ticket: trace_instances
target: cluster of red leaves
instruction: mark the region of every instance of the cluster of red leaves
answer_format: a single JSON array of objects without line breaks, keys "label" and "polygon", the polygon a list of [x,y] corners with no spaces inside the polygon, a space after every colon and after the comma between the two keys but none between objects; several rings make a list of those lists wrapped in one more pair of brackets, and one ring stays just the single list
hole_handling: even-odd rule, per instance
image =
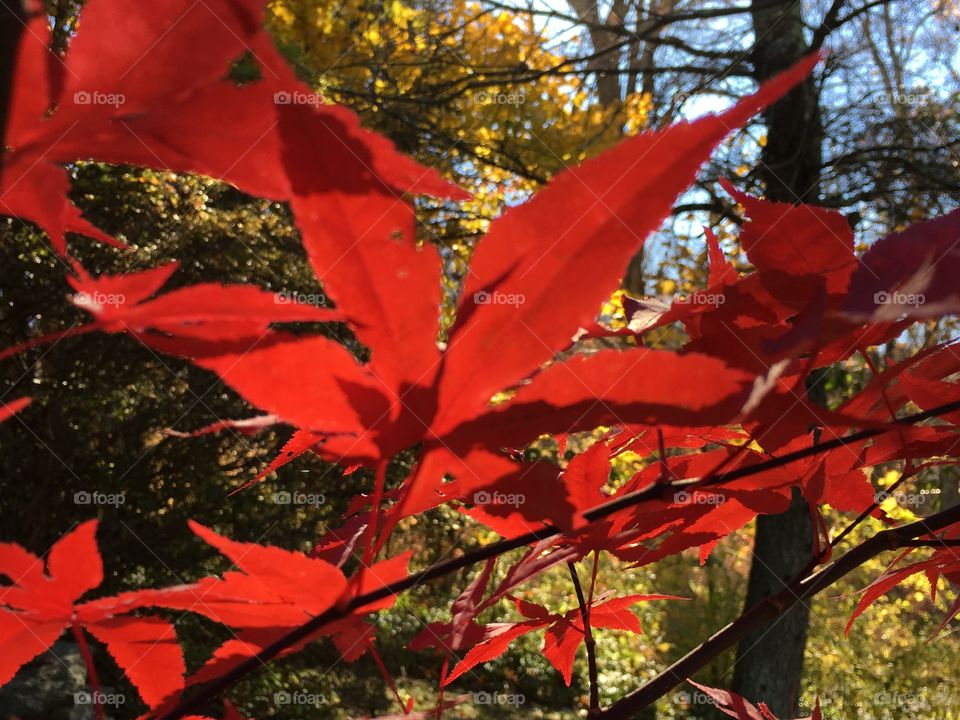
[{"label": "cluster of red leaves", "polygon": [[[864,469],[892,461],[950,457],[956,440],[955,418],[854,443],[790,467],[758,472],[716,486],[707,481],[721,469],[742,468],[809,445],[811,425],[838,436],[853,427],[883,427],[908,402],[926,409],[960,394],[951,378],[960,368],[952,347],[936,347],[878,373],[858,395],[833,412],[811,405],[804,389],[810,371],[896,337],[912,323],[959,310],[960,212],[884,237],[858,260],[847,221],[835,211],[767,202],[724,186],[747,215],[739,241],[755,270],[739,274],[709,233],[710,276],[704,295],[724,302],[628,302],[629,328],[613,332],[594,321],[626,267],[721,140],[804,78],[817,58],[803,61],[723,113],[626,140],[601,156],[564,172],[532,199],[507,210],[478,245],[446,344],[437,344],[441,265],[434,247],[415,244],[412,193],[457,200],[463,193],[362,128],[346,109],[323,103],[277,103],[279,94],[310,93],[293,76],[261,27],[262,0],[157,0],[146,9],[127,0],[89,0],[64,57],[51,52],[46,17],[33,18],[21,45],[0,180],[0,211],[36,222],[65,256],[67,231],[116,243],[84,219],[68,199],[67,164],[88,159],[209,175],[256,195],[289,202],[314,272],[337,309],[282,302],[254,286],[194,285],[158,295],[176,264],[128,275],[93,277],[74,261],[73,300],[93,321],[75,332],[127,332],[151,347],[205,367],[265,414],[247,420],[219,422],[197,433],[233,426],[249,433],[281,422],[296,429],[280,456],[258,478],[309,450],[349,468],[376,467],[376,492],[354,499],[344,527],[323,541],[311,556],[224,538],[196,524],[193,530],[238,568],[194,584],[79,602],[103,577],[92,524],[81,525],[53,548],[46,564],[17,546],[3,546],[0,569],[14,581],[0,596],[1,682],[71,627],[103,644],[154,710],[169,706],[187,686],[221,676],[306,620],[407,574],[408,555],[373,563],[400,519],[448,502],[507,538],[550,523],[565,535],[532,545],[489,595],[492,561],[453,604],[451,622],[434,625],[412,645],[468,653],[444,682],[499,654],[520,634],[545,630],[544,653],[569,683],[575,654],[585,637],[584,613],[594,627],[640,631],[630,605],[663,596],[590,597],[585,607],[561,613],[515,598],[513,589],[552,566],[603,551],[639,565],[697,546],[703,559],[718,541],[759,514],[781,512],[799,487],[822,534],[819,506],[878,513]],[[143,609],[202,614],[235,632],[188,681],[172,623]],[[376,649],[364,615],[390,605],[390,600],[356,609],[285,652],[329,636],[347,660]],[[562,438],[602,426],[614,429],[564,466],[519,460],[518,451],[546,432]],[[289,333],[278,322],[347,322],[371,355],[365,363],[325,335]],[[882,577],[863,603],[895,585],[911,569],[957,580],[955,561],[939,551],[931,560]],[[663,495],[590,524],[583,513],[606,501],[659,485]],[[611,459],[627,451],[660,458],[613,491],[609,486]],[[643,344],[644,333],[678,322],[690,339],[681,351],[651,350]],[[387,461],[410,447],[420,447],[416,468],[399,487],[384,488]],[[480,624],[477,615],[505,600],[513,601],[522,621]],[[728,715],[773,719],[768,710],[714,694]],[[261,77],[240,86],[230,78],[230,65],[249,53]],[[637,341],[617,351],[581,341],[603,335],[629,335]],[[339,568],[363,545],[363,568],[350,579]],[[0,406],[0,420],[23,409],[27,398]],[[496,497],[529,498],[530,502],[487,502]]]},{"label": "cluster of red leaves", "polygon": [[[955,528],[943,534],[943,540],[952,541],[949,545],[944,542],[944,547],[937,549],[926,559],[900,566],[901,562],[916,549],[912,548],[900,554],[886,571],[867,587],[846,627],[847,634],[859,616],[882,596],[889,592],[913,575],[923,573],[929,582],[932,602],[936,600],[940,577],[944,578],[955,586],[960,587],[960,548],[957,543],[960,535],[960,528]],[[960,611],[960,595],[952,604],[936,632],[943,630],[947,625]]]},{"label": "cluster of red leaves", "polygon": [[[216,650],[206,664],[191,676],[190,683],[202,682],[224,672],[313,615],[406,576],[409,553],[375,564],[348,579],[337,566],[323,559],[270,546],[232,541],[196,523],[190,524],[195,534],[226,556],[236,569],[189,584],[154,590],[147,589],[83,602],[79,600],[103,581],[103,563],[95,538],[97,521],[85,522],[63,537],[50,551],[46,562],[16,545],[0,544],[0,574],[11,580],[0,595],[0,685],[10,680],[21,666],[49,648],[70,627],[82,644],[84,631],[103,645],[151,708],[161,708],[176,700],[185,687],[185,664],[172,621],[141,611],[147,608],[197,614],[232,629],[233,637]],[[373,649],[373,627],[364,621],[364,615],[393,605],[393,598],[365,605],[288,651],[292,652],[320,637],[331,637],[345,660],[352,662]]]}]

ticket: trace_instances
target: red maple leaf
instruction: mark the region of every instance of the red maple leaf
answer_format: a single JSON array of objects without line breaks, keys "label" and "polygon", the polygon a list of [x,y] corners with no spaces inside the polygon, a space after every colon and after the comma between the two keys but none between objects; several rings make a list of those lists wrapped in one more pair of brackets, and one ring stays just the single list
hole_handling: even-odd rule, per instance
[{"label": "red maple leaf", "polygon": [[42,560],[18,545],[0,543],[0,573],[12,582],[0,590],[0,685],[6,683],[25,663],[50,648],[65,630],[72,628],[80,641],[81,628],[102,643],[136,688],[145,702],[152,706],[183,689],[185,666],[173,625],[157,617],[128,615],[128,604],[111,599],[80,603],[80,598],[100,584],[103,578],[103,568],[95,537],[97,521],[88,521],[78,526],[59,540],[51,549],[46,561],[46,570]]},{"label": "red maple leaf", "polygon": [[[351,148],[347,164],[319,166],[317,172],[334,167],[339,177],[365,175],[396,193],[423,192],[455,197],[464,195],[432,171],[397,153],[388,140],[361,129],[355,116],[343,108],[328,105],[294,77],[262,27],[263,0],[213,0],[199,4],[184,0],[159,0],[145,7],[131,0],[102,0],[83,7],[78,28],[63,58],[50,50],[50,25],[44,12],[36,12],[22,36],[14,81],[0,193],[0,212],[32,220],[44,229],[59,252],[66,253],[66,232],[77,232],[108,242],[115,242],[84,219],[68,199],[69,180],[61,164],[87,159],[205,175],[224,180],[251,194],[283,201],[291,197],[291,186],[282,157],[288,145]],[[231,65],[251,50],[263,77],[240,86],[229,77]],[[284,103],[293,95],[316,99],[308,104]],[[191,57],[189,74],[182,71],[182,58]]]},{"label": "red maple leaf", "polygon": [[[633,138],[600,157],[565,172],[530,201],[505,213],[478,247],[449,342],[443,351],[436,345],[440,266],[433,247],[416,248],[409,242],[412,213],[407,203],[393,201],[383,208],[383,189],[369,181],[343,190],[315,172],[329,148],[320,144],[287,159],[294,193],[292,204],[316,276],[372,353],[369,363],[359,364],[343,346],[325,337],[271,333],[256,343],[225,352],[217,343],[170,343],[157,345],[210,369],[253,404],[303,430],[339,434],[317,449],[326,457],[347,463],[377,463],[419,442],[424,443],[423,457],[383,531],[398,519],[524,471],[494,454],[501,445],[522,446],[541,432],[569,432],[612,423],[700,424],[735,420],[750,399],[756,376],[702,355],[654,351],[631,353],[605,351],[540,368],[557,352],[568,347],[578,328],[587,324],[617,284],[623,267],[669,210],[714,146],[733,128],[778,97],[807,73],[816,58],[809,58],[722,115]],[[491,411],[492,395],[530,378],[509,402]],[[643,158],[643,171],[629,182],[621,181]],[[537,250],[542,237],[556,238],[556,247]],[[457,486],[443,487],[445,474],[456,476]],[[654,146],[672,149],[669,157],[653,152]]]},{"label": "red maple leaf", "polygon": [[[443,681],[443,685],[447,685],[477,665],[498,658],[516,638],[538,630],[546,629],[543,654],[563,677],[568,686],[571,681],[573,664],[577,650],[584,641],[585,635],[580,608],[574,608],[562,614],[552,613],[541,605],[513,598],[516,607],[526,619],[515,623],[498,623],[481,626],[479,640]],[[669,599],[684,599],[673,596],[635,594],[604,601],[602,597],[595,599],[589,610],[590,627],[624,630],[636,633],[641,633],[640,621],[627,609],[636,603]],[[422,632],[434,632],[429,628]]]},{"label": "red maple leaf", "polygon": [[[708,696],[718,710],[731,717],[741,720],[779,720],[762,701],[757,707],[735,693],[702,685],[688,679],[687,682],[697,688]],[[822,720],[820,705],[818,698],[812,715],[796,720]]]}]

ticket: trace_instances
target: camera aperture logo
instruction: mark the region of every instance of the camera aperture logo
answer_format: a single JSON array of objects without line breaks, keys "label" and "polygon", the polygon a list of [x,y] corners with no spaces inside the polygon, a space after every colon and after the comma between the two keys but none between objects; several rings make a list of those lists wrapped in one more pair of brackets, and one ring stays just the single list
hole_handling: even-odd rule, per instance
[{"label": "camera aperture logo", "polygon": [[478,291],[473,294],[473,300],[476,305],[504,305],[518,307],[525,303],[525,295],[521,293],[505,293],[497,291],[492,292],[484,291]]},{"label": "camera aperture logo", "polygon": [[480,91],[474,94],[474,101],[479,104],[490,105],[521,105],[525,103],[525,93],[513,91],[509,92]]},{"label": "camera aperture logo", "polygon": [[118,707],[125,704],[126,699],[123,694],[115,693],[105,693],[101,691],[80,691],[74,693],[74,704],[83,706],[95,704],[106,707]]},{"label": "camera aperture logo", "polygon": [[899,291],[881,291],[874,294],[874,303],[879,306],[888,306],[897,307],[916,308],[925,304],[925,295],[921,293],[906,293]]},{"label": "camera aperture logo", "polygon": [[105,293],[97,291],[90,292],[86,291],[79,291],[72,296],[72,302],[77,306],[85,309],[93,314],[97,314],[108,308],[115,308],[125,304],[126,298],[124,294],[118,293]]},{"label": "camera aperture logo", "polygon": [[716,705],[711,697],[705,693],[698,690],[693,692],[679,691],[674,694],[673,699],[675,703],[685,707],[693,705]]},{"label": "camera aperture logo", "polygon": [[889,491],[881,490],[875,493],[874,499],[876,504],[880,505],[888,499],[893,499],[897,505],[904,508],[917,507],[933,501],[934,496],[939,495],[941,491],[938,487],[930,489],[924,489],[917,492]]},{"label": "camera aperture logo", "polygon": [[473,499],[475,505],[500,505],[518,507],[526,503],[525,495],[520,493],[510,493],[482,491],[479,491],[474,494]]},{"label": "camera aperture logo", "polygon": [[307,505],[317,507],[326,504],[325,495],[320,493],[307,493],[296,491],[292,492],[284,491],[279,491],[273,494],[272,498],[273,504],[284,505]]},{"label": "camera aperture logo", "polygon": [[874,703],[878,706],[884,706],[893,707],[903,711],[911,711],[915,713],[922,711],[931,711],[935,707],[923,692],[918,692],[880,691],[873,696]]},{"label": "camera aperture logo", "polygon": [[317,93],[311,93],[299,91],[279,91],[274,94],[273,102],[277,105],[306,105],[316,107],[324,104],[323,96]]},{"label": "camera aperture logo", "polygon": [[274,703],[278,706],[287,706],[291,705],[320,707],[328,704],[326,697],[320,693],[313,693],[302,690],[292,692],[286,691],[281,691],[274,694]]},{"label": "camera aperture logo", "polygon": [[82,490],[74,493],[74,504],[79,505],[102,506],[110,506],[116,508],[125,503],[125,491],[117,493],[106,493],[98,491],[90,491]]},{"label": "camera aperture logo", "polygon": [[683,294],[674,296],[672,304],[683,305],[704,306],[717,308],[725,303],[725,296],[721,293],[709,293],[699,290],[697,290],[689,294]]},{"label": "camera aperture logo", "polygon": [[674,503],[686,505],[720,505],[724,503],[726,499],[722,494],[714,492],[693,491],[692,493],[685,490],[681,490],[674,494]]},{"label": "camera aperture logo", "polygon": [[473,694],[473,700],[475,704],[486,705],[500,705],[516,707],[525,703],[525,695],[518,693],[509,693],[480,691]]},{"label": "camera aperture logo", "polygon": [[274,294],[274,303],[279,305],[296,304],[303,304],[321,307],[326,306],[326,296],[322,293],[306,293],[282,291]]},{"label": "camera aperture logo", "polygon": [[892,92],[885,92],[880,94],[884,101],[903,106],[908,106],[921,107],[930,104],[934,98],[933,92],[928,88],[919,88],[911,89],[901,88]]},{"label": "camera aperture logo", "polygon": [[117,108],[126,103],[126,99],[124,93],[109,93],[95,90],[93,91],[81,90],[75,92],[73,98],[74,104],[79,105],[102,106],[109,106]]}]

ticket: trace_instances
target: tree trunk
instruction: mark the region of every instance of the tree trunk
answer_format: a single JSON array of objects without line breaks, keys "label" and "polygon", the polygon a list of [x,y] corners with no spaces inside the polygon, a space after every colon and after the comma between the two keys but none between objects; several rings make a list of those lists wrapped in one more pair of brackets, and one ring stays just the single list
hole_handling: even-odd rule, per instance
[{"label": "tree trunk", "polygon": [[[786,202],[816,202],[818,198],[822,148],[822,130],[816,86],[811,78],[771,107],[766,113],[767,141],[761,156],[760,175],[764,182],[767,199]],[[749,635],[738,646],[732,689],[753,702],[764,701],[779,717],[793,717],[797,714],[810,609],[805,603],[799,603],[772,625]],[[783,589],[785,580],[795,575],[809,562],[812,550],[812,526],[805,502],[796,491],[789,511],[779,515],[758,517],[754,550],[745,604],[748,608]],[[752,14],[755,38],[752,59],[756,81],[763,81],[787,67],[808,52],[800,3],[785,3],[771,6],[768,0],[754,0]],[[822,374],[814,373],[807,388],[810,398],[823,404]]]},{"label": "tree trunk", "polygon": [[0,0],[0,155],[5,150],[6,128],[12,95],[12,83],[20,40],[27,15],[23,0]]},{"label": "tree trunk", "polygon": [[605,26],[622,27],[626,8],[624,0],[614,0],[606,17],[602,17],[602,12],[599,0],[570,0],[570,4],[580,19],[586,23],[595,57],[588,62],[588,69],[595,74],[597,98],[601,105],[610,106],[621,101],[621,88],[619,64],[622,52],[613,48],[623,42],[623,36],[616,32],[604,29]]}]

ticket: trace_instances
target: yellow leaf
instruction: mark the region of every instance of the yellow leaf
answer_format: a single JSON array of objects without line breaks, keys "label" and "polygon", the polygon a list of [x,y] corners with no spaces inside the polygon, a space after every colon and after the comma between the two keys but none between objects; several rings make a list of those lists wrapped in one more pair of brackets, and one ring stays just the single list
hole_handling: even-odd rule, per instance
[{"label": "yellow leaf", "polygon": [[677,289],[677,284],[674,280],[670,279],[665,279],[660,281],[659,286],[659,293],[663,295],[671,295],[675,293]]}]

